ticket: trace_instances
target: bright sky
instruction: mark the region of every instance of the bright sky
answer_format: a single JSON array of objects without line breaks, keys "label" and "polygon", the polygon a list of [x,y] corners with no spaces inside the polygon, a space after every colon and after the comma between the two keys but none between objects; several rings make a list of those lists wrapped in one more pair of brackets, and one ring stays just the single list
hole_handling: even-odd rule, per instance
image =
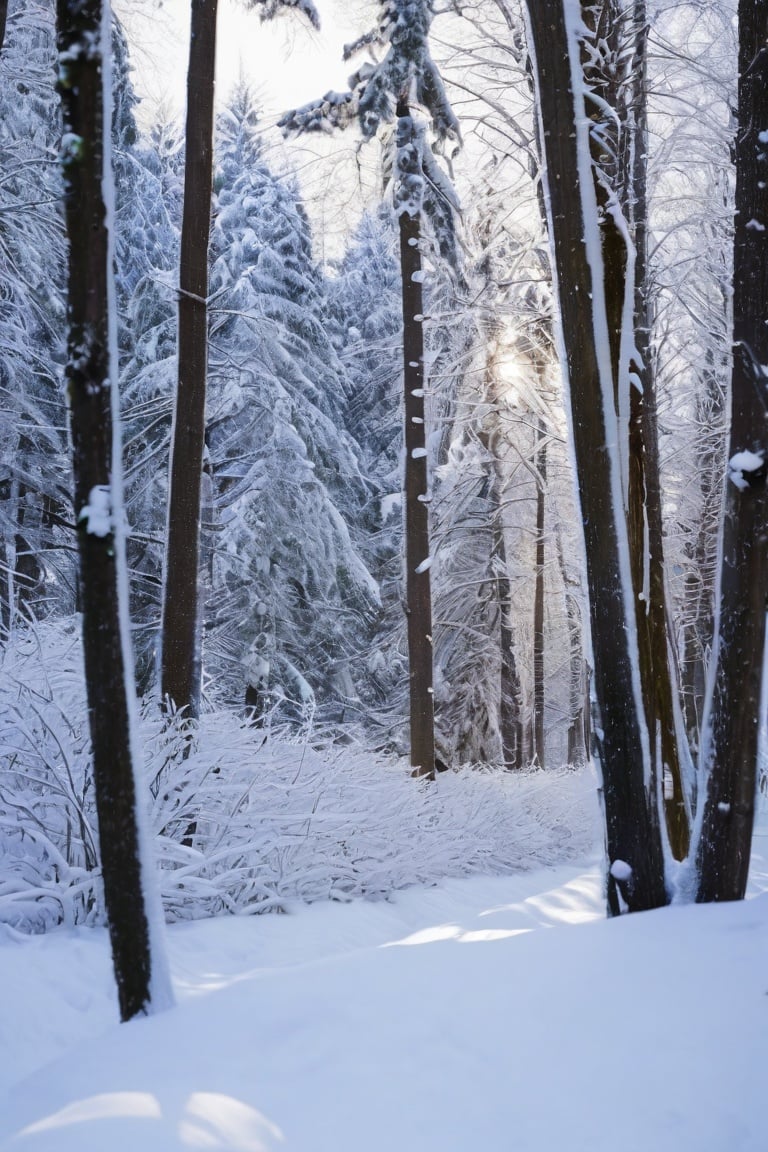
[{"label": "bright sky", "polygon": [[[362,0],[319,0],[318,7],[324,25],[318,34],[303,17],[289,11],[271,23],[262,24],[258,12],[247,10],[244,0],[220,0],[217,51],[217,94],[222,99],[241,74],[252,81],[262,99],[267,117],[319,96],[331,88],[344,89],[351,67],[341,61],[341,46],[366,30],[371,21],[371,5]],[[185,101],[185,81],[189,36],[190,0],[115,0],[114,6],[129,32],[136,88],[145,101],[142,119],[150,121],[158,104],[165,102],[175,111],[181,111]]]},{"label": "bright sky", "polygon": [[[282,112],[320,96],[330,89],[345,90],[354,65],[342,61],[342,47],[374,25],[378,9],[370,0],[316,0],[323,26],[318,34],[303,17],[288,11],[272,22],[263,24],[257,11],[248,11],[244,0],[219,0],[217,43],[217,97],[221,102],[241,75],[252,83],[262,103],[264,128],[268,130]],[[306,205],[313,220],[316,254],[320,260],[339,255],[366,202],[379,193],[380,177],[377,148],[370,143],[359,152],[356,132],[332,137],[308,137],[291,141],[285,154],[280,132],[266,132],[269,145],[277,150],[273,161],[281,167],[281,156],[299,176]],[[149,127],[161,106],[181,117],[185,109],[190,11],[190,0],[113,0],[113,7],[125,24],[129,39],[135,88],[142,101],[137,113],[141,125]]]}]

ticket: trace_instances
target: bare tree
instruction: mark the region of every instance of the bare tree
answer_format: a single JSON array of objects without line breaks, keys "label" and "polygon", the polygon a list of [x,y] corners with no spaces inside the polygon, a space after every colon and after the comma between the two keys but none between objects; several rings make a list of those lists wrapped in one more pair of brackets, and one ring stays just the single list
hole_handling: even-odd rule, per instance
[{"label": "bare tree", "polygon": [[637,622],[624,503],[619,421],[620,407],[616,367],[626,318],[625,303],[627,250],[615,222],[619,206],[608,185],[595,177],[587,98],[592,90],[584,76],[579,36],[582,25],[576,8],[557,0],[535,0],[528,8],[548,204],[550,240],[558,292],[575,459],[579,482],[588,582],[596,696],[601,720],[595,734],[602,769],[609,863],[608,900],[611,913],[659,906],[667,902],[655,774],[637,659]]},{"label": "bare tree", "polygon": [[200,601],[200,522],[208,341],[208,262],[213,168],[214,83],[218,0],[192,0],[189,65],[188,69],[184,198],[179,279],[178,342],[178,375],[172,440],[162,630],[161,696],[192,718],[198,716],[201,682]]},{"label": "bare tree", "polygon": [[67,390],[69,394],[74,478],[74,504],[77,512],[83,640],[104,893],[121,1015],[124,1021],[162,1006],[169,996],[164,958],[153,932],[148,906],[152,898],[148,866],[142,854],[136,775],[140,761],[133,734],[134,686],[128,622],[118,404],[113,378],[117,370],[115,305],[110,230],[114,207],[105,191],[111,187],[109,62],[110,8],[100,0],[58,0],[59,85],[64,124],[62,157],[69,245]]},{"label": "bare tree", "polygon": [[[201,507],[208,355],[208,308],[209,248],[213,170],[214,91],[218,0],[192,0],[189,66],[187,77],[187,104],[184,196],[179,281],[178,380],[174,411],[163,606],[161,692],[164,700],[194,719],[199,711],[202,672],[200,571],[201,557]],[[297,8],[316,26],[320,25],[312,0],[250,0],[249,6],[261,9],[262,19],[269,19],[285,8]]]},{"label": "bare tree", "polygon": [[541,769],[545,766],[545,727],[544,720],[545,698],[545,642],[544,631],[545,607],[544,586],[545,564],[545,511],[547,472],[547,449],[546,434],[543,422],[540,417],[537,423],[537,444],[535,457],[536,487],[535,570],[533,635],[533,758]]},{"label": "bare tree", "polygon": [[765,368],[768,359],[768,135],[768,0],[739,0],[739,80],[736,140],[736,203],[733,280],[733,356],[730,409],[729,459],[720,553],[719,600],[709,697],[705,714],[701,762],[707,781],[697,856],[699,901],[741,899],[746,887],[752,835],[763,686],[766,599],[768,595],[768,394]]}]

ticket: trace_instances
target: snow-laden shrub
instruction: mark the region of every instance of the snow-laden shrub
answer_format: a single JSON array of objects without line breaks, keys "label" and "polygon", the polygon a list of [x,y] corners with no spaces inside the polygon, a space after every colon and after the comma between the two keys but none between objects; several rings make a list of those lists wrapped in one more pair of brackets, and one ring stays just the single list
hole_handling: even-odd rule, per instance
[{"label": "snow-laden shrub", "polygon": [[80,641],[75,624],[47,623],[15,633],[12,644],[0,649],[0,920],[24,929],[43,930],[53,924],[91,922],[97,914],[98,848],[96,839],[89,738]]},{"label": "snow-laden shrub", "polygon": [[[433,783],[412,779],[405,762],[373,755],[353,742],[338,746],[329,735],[254,727],[230,712],[204,715],[190,747],[177,727],[147,708],[142,724],[148,799],[167,918],[197,918],[227,911],[240,914],[276,910],[296,901],[387,897],[398,888],[472,874],[498,874],[560,862],[589,852],[595,836],[594,788],[590,776],[567,771],[508,774],[480,768],[444,773]],[[97,922],[103,919],[89,745],[79,643],[73,625],[47,624],[29,631],[0,657],[0,921],[25,931],[41,931],[55,923]]]}]

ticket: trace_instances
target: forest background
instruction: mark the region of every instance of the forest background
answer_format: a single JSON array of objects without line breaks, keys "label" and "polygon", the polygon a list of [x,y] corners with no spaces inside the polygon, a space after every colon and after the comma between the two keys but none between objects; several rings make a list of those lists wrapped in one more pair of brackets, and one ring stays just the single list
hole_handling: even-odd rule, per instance
[{"label": "forest background", "polygon": [[[423,258],[425,408],[431,543],[423,562],[432,580],[435,731],[439,766],[484,766],[443,788],[441,807],[386,758],[407,753],[409,656],[403,608],[402,288],[391,127],[363,146],[283,145],[244,76],[220,95],[210,250],[208,394],[202,482],[200,624],[205,676],[199,729],[191,745],[184,720],[158,711],[158,655],[176,355],[176,307],[186,141],[172,108],[137,118],[129,36],[116,24],[112,38],[117,314],[133,644],[154,829],[160,839],[166,908],[177,915],[278,907],[299,849],[295,823],[312,822],[333,779],[368,788],[372,828],[383,839],[382,804],[423,804],[423,828],[500,805],[502,823],[542,785],[508,770],[584,764],[590,754],[590,684],[597,656],[591,645],[582,537],[571,462],[553,316],[552,262],[540,197],[541,172],[525,15],[511,4],[487,2],[435,19],[431,45],[461,124],[464,149],[440,170],[455,177],[458,262],[445,260],[446,218],[417,243]],[[102,918],[87,722],[76,630],[81,604],[73,533],[83,511],[72,508],[64,395],[65,246],[52,5],[9,5],[0,65],[3,166],[3,372],[0,493],[3,659],[3,916],[17,929]],[[738,111],[736,13],[727,5],[659,4],[651,14],[649,43],[647,356],[655,381],[669,643],[681,691],[676,722],[688,751],[676,767],[660,757],[652,785],[694,820],[700,780],[695,774],[717,619],[718,534],[725,478],[760,472],[725,449],[732,363],[733,123]],[[371,881],[336,811],[328,866],[302,860],[291,880],[312,895],[386,890],[394,879]],[[540,814],[539,859],[582,843],[589,817],[561,811],[573,782],[559,773]],[[476,843],[462,856],[456,833],[435,838],[458,872],[478,866]],[[271,789],[294,811],[271,840],[262,825]],[[633,902],[624,853],[610,851],[610,883]],[[506,826],[487,850],[495,868],[509,865]],[[621,5],[586,5],[594,19],[629,12]],[[607,188],[604,160],[592,158],[597,187]],[[600,746],[608,714],[598,692]],[[599,115],[590,139],[608,139]],[[595,27],[579,43],[603,44]],[[600,227],[612,213],[597,203]],[[360,812],[349,823],[360,841]]]}]

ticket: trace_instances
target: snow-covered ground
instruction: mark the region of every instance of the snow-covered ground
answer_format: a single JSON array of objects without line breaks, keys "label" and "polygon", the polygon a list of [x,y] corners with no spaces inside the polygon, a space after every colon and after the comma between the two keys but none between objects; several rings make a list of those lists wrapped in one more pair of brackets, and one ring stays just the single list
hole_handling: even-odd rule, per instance
[{"label": "snow-covered ground", "polygon": [[394,902],[298,905],[287,915],[220,918],[171,926],[168,937],[179,1005],[169,1012],[124,1026],[117,1025],[105,933],[81,928],[21,940],[8,931],[0,946],[0,1148],[43,1152],[174,1152],[178,1149],[218,1149],[224,1152],[475,1152],[764,1152],[768,1144],[765,1114],[765,1070],[768,1065],[768,840],[757,838],[751,899],[744,904],[674,908],[604,922],[597,862],[506,877],[462,879],[398,893]]}]

